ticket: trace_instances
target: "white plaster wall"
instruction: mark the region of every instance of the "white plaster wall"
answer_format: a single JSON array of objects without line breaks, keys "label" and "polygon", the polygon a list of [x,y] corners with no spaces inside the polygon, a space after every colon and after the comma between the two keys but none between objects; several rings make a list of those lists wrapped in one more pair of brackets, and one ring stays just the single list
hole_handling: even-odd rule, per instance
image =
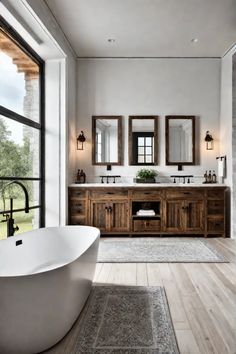
[{"label": "white plaster wall", "polygon": [[220,155],[226,155],[227,161],[227,172],[225,180],[226,184],[232,187],[232,53],[230,52],[222,58],[221,67],[221,95],[220,118]]},{"label": "white plaster wall", "polygon": [[[77,131],[84,130],[86,138],[85,151],[77,151],[77,168],[84,168],[89,181],[98,180],[97,176],[105,173],[123,175],[123,181],[135,176],[138,167],[128,165],[128,115],[159,115],[159,141],[158,145],[159,153],[159,163],[156,169],[163,175],[169,175],[177,172],[177,167],[165,166],[165,115],[197,115],[197,137],[200,153],[199,163],[195,166],[184,166],[184,170],[180,174],[190,173],[202,177],[206,169],[217,169],[216,157],[219,153],[219,147],[220,83],[220,73],[221,63],[220,59],[79,59],[77,67]],[[111,171],[106,172],[105,167],[91,165],[91,115],[123,115],[123,126],[124,166],[113,166]],[[213,151],[206,151],[204,140],[205,134],[208,129],[215,139],[215,147]]]},{"label": "white plaster wall", "polygon": [[236,227],[235,212],[235,185],[233,177],[233,154],[234,156],[233,148],[235,145],[235,134],[233,131],[233,87],[233,63],[232,59],[235,52],[236,52],[236,48],[234,47],[222,58],[221,73],[221,96],[220,119],[220,155],[226,155],[226,164],[227,166],[225,182],[230,188],[228,195],[227,205],[228,213],[227,225],[228,229],[228,233],[230,233],[232,238],[235,238]]},{"label": "white plaster wall", "polygon": [[[51,197],[52,190],[56,195],[60,188],[60,180],[54,176],[59,174],[60,157],[56,152],[60,150],[60,143],[58,137],[60,134],[60,126],[59,121],[48,120],[46,125],[45,134],[45,152],[46,156],[45,163],[46,176],[45,191],[45,217],[46,225],[54,225],[57,219],[59,222],[60,208],[60,203],[55,203]],[[45,86],[47,94],[46,97],[46,117],[55,116],[60,116],[60,87],[59,83],[60,79],[61,63],[56,60],[47,61],[45,68],[45,73],[47,77],[50,75],[51,80],[46,80]],[[54,169],[54,173],[49,174],[48,171],[52,170],[51,169],[52,165]],[[54,96],[53,104],[52,105],[49,98]]]}]

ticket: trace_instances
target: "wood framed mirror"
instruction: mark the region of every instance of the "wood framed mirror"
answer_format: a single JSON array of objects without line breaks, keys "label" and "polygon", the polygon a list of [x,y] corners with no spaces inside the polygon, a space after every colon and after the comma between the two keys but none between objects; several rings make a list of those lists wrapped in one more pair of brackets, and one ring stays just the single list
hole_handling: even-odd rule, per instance
[{"label": "wood framed mirror", "polygon": [[122,165],[122,116],[92,116],[92,165]]},{"label": "wood framed mirror", "polygon": [[158,163],[158,116],[129,116],[129,165],[157,165]]},{"label": "wood framed mirror", "polygon": [[166,165],[178,165],[180,170],[182,165],[195,165],[195,116],[166,116],[165,127],[165,133],[166,155]]}]

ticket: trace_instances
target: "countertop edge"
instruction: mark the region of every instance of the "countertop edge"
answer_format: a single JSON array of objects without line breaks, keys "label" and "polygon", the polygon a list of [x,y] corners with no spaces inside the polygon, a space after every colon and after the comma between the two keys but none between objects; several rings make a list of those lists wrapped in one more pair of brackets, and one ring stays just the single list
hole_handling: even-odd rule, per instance
[{"label": "countertop edge", "polygon": [[71,184],[67,187],[72,188],[164,188],[162,187],[169,188],[219,188],[219,187],[223,188],[228,188],[229,186],[222,184],[218,183],[214,184],[196,184],[192,183],[188,184],[188,183],[184,184],[160,183],[150,184],[152,183],[140,184],[142,183],[133,184],[123,183],[125,184],[114,183],[116,184],[111,183],[107,184],[108,183],[101,184],[103,183],[93,183],[77,184],[73,183],[75,184]]}]

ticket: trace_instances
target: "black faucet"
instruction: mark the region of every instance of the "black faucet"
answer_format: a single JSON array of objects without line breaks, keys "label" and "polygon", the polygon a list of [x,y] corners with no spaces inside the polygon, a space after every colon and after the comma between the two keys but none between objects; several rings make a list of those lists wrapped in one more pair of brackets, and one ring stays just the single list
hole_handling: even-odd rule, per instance
[{"label": "black faucet", "polygon": [[116,178],[120,178],[122,176],[118,175],[100,175],[101,181],[101,183],[104,183],[104,178],[106,178],[106,183],[109,184],[110,182],[110,178],[113,178],[113,183],[116,183]]},{"label": "black faucet", "polygon": [[[10,214],[4,214],[2,215],[6,217],[6,219],[1,221],[3,222],[7,222],[7,237],[14,236],[15,231],[19,231],[19,227],[17,225],[16,227],[14,226],[13,211],[14,211],[13,206],[13,198],[10,198]],[[29,198],[28,193],[26,188],[21,182],[17,181],[12,181],[4,186],[2,190],[3,200],[4,198],[4,192],[7,187],[13,184],[17,184],[18,185],[23,189],[25,196],[25,213],[29,213]]]},{"label": "black faucet", "polygon": [[173,183],[176,183],[176,179],[177,177],[180,181],[181,178],[184,184],[186,183],[186,177],[187,179],[187,183],[191,183],[191,178],[195,177],[192,175],[172,175],[169,177],[174,178]]}]

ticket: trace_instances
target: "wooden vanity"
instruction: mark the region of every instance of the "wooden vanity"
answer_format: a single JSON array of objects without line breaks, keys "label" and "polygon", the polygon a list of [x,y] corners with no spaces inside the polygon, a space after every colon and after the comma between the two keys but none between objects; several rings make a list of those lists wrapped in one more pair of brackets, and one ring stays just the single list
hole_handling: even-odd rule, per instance
[{"label": "wooden vanity", "polygon": [[[170,186],[156,185],[158,186],[116,185],[104,186],[91,184],[91,186],[87,185],[73,185],[69,187],[69,224],[74,225],[90,225],[98,227],[104,235],[189,235],[218,236],[225,237],[226,230],[225,219],[225,194],[227,187],[220,185],[178,186]],[[136,211],[147,208],[155,211],[155,215],[151,216],[138,216]]]}]

